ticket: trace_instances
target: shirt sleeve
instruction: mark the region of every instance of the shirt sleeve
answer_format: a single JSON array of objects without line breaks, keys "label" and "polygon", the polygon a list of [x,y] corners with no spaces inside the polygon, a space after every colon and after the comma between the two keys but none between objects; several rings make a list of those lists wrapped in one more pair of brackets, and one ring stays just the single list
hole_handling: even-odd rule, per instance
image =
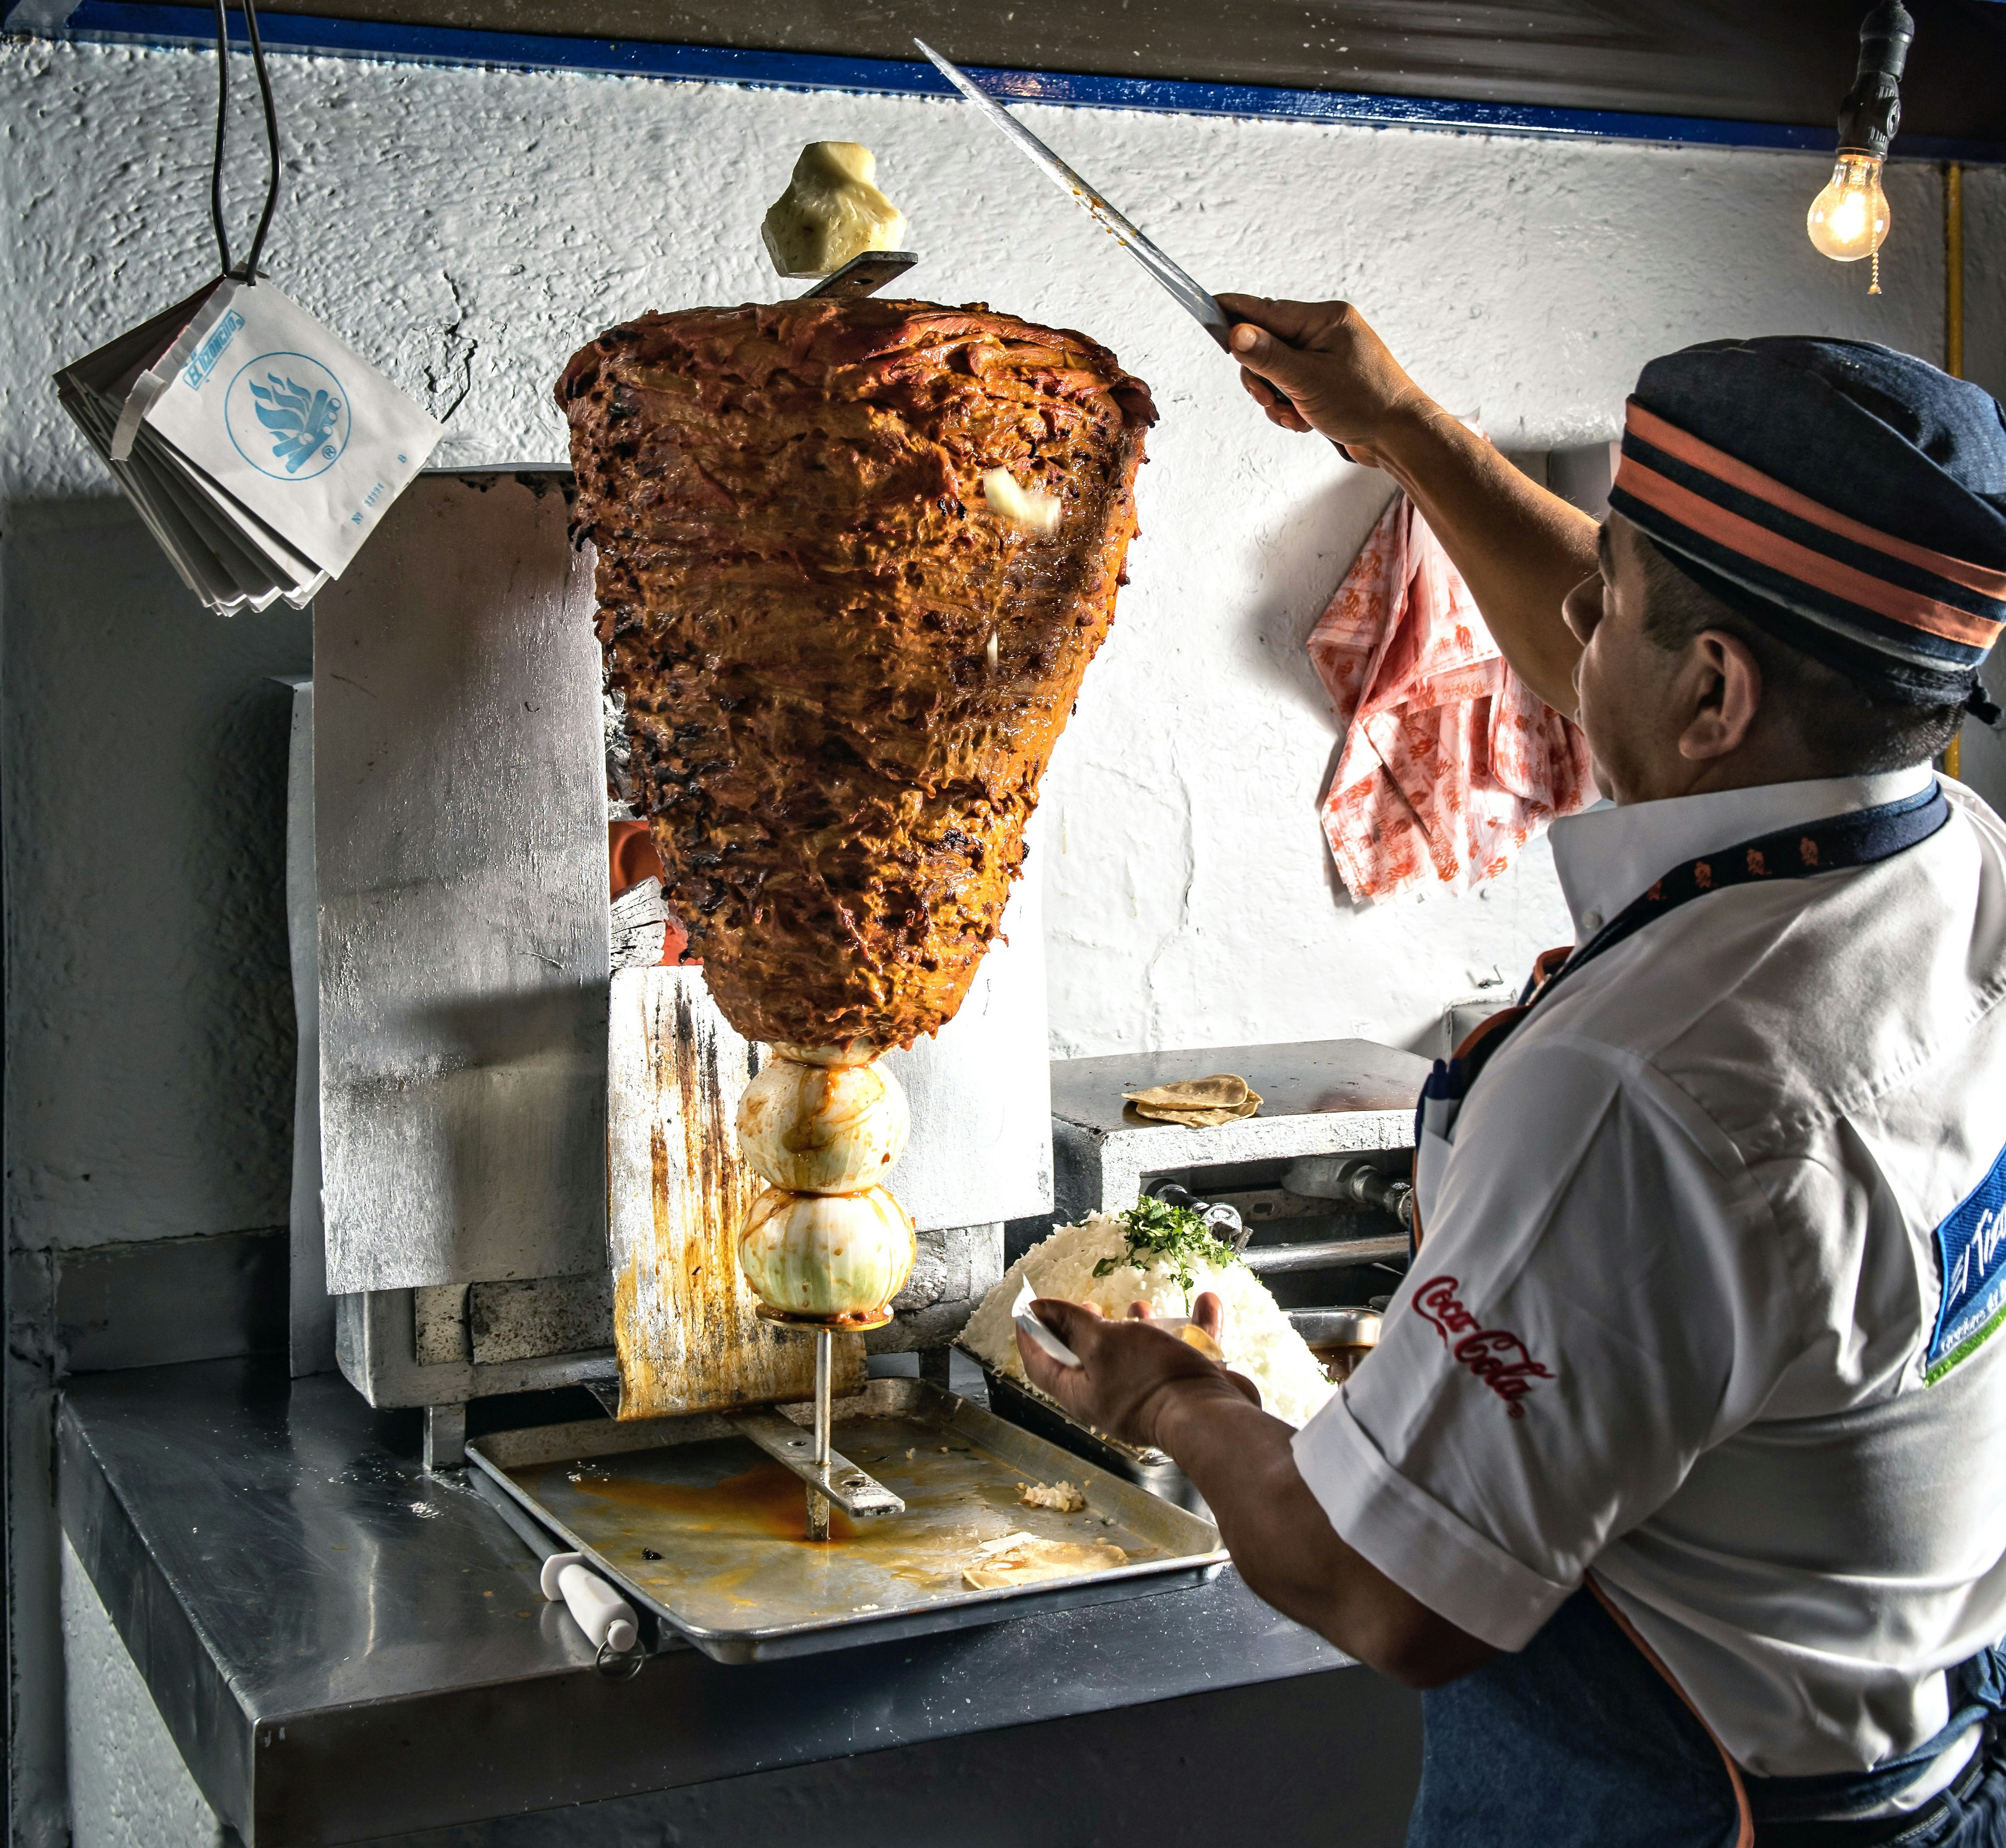
[{"label": "shirt sleeve", "polygon": [[1600,1550],[1653,1512],[1676,1490],[1698,1455],[1755,1414],[1793,1347],[1783,1259],[1765,1202],[1731,1143],[1686,1095],[1633,1054],[1580,1039],[1548,1036],[1500,1052],[1462,1107],[1448,1141],[1424,1153],[1439,1162],[1421,1251],[1389,1309],[1379,1346],[1293,1442],[1297,1467],[1342,1538],[1430,1609],[1498,1649],[1522,1648],[1575,1588]]}]

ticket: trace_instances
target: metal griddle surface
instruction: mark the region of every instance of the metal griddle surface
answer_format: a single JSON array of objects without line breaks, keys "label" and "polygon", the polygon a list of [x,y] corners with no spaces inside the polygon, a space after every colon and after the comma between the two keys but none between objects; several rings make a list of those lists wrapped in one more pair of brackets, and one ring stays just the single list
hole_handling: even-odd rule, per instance
[{"label": "metal griddle surface", "polygon": [[[918,1380],[885,1379],[835,1407],[834,1446],[906,1500],[906,1514],[857,1522],[833,1510],[830,1543],[806,1540],[802,1483],[717,1417],[557,1427],[480,1439],[468,1447],[476,1464],[700,1649],[723,1662],[762,1660],[980,1624],[1039,1610],[1109,1601],[1203,1582],[1225,1560],[1211,1524],[955,1396]],[[1067,1579],[985,1593],[965,1589],[961,1573],[981,1543],[1017,1531],[1076,1543],[1110,1542],[1129,1556],[1127,1565]],[[1070,1515],[1022,1505],[1019,1485],[1065,1479],[1085,1490],[1087,1509]]]}]

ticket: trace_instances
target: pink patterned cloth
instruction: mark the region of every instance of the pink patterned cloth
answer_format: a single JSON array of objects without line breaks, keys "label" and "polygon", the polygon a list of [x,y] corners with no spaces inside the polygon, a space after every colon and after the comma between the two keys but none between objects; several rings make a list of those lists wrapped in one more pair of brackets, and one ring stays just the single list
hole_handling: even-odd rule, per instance
[{"label": "pink patterned cloth", "polygon": [[1396,494],[1308,638],[1307,652],[1345,728],[1344,748],[1321,808],[1321,823],[1341,877],[1357,900],[1388,897],[1429,875],[1459,892],[1498,874],[1547,821],[1583,809],[1596,799],[1586,743],[1578,727],[1532,693],[1505,664],[1465,583],[1405,493]]}]

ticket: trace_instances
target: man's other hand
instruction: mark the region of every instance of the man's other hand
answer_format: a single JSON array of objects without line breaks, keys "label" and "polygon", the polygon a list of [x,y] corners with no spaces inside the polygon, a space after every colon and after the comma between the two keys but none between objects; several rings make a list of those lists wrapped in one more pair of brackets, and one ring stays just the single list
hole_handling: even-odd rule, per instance
[{"label": "man's other hand", "polygon": [[1229,294],[1216,298],[1234,321],[1230,351],[1241,365],[1241,383],[1275,424],[1297,432],[1318,431],[1343,447],[1355,462],[1379,466],[1377,445],[1399,417],[1436,409],[1356,309],[1343,301],[1309,304]]},{"label": "man's other hand", "polygon": [[[1110,1322],[1095,1311],[1063,1299],[1040,1299],[1033,1312],[1079,1356],[1082,1364],[1075,1368],[1058,1362],[1019,1333],[1019,1349],[1028,1378],[1078,1420],[1133,1444],[1154,1445],[1155,1420],[1167,1391],[1179,1382],[1188,1381],[1260,1403],[1258,1389],[1170,1332],[1154,1325],[1146,1305],[1135,1304],[1125,1320]],[[1195,1303],[1192,1320],[1216,1340],[1223,1328],[1223,1311],[1217,1297],[1208,1291]]]},{"label": "man's other hand", "polygon": [[[1296,1467],[1292,1426],[1261,1410],[1255,1387],[1158,1325],[1139,1304],[1124,1319],[1110,1320],[1079,1303],[1040,1298],[1033,1312],[1080,1357],[1080,1367],[1063,1366],[1019,1335],[1019,1346],[1029,1378],[1081,1421],[1131,1442],[1156,1446],[1175,1458],[1205,1501],[1242,1576],[1258,1596],[1368,1663],[1413,1687],[1435,1687],[1487,1661],[1495,1651],[1430,1610],[1341,1540]],[[1191,1321],[1216,1336],[1220,1327],[1218,1300],[1208,1292],[1194,1302]]]}]

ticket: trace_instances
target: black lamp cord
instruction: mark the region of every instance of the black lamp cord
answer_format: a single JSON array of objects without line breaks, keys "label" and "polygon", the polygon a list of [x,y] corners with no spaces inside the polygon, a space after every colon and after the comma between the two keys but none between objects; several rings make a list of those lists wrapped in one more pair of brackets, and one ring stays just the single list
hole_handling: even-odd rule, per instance
[{"label": "black lamp cord", "polygon": [[273,96],[263,53],[255,0],[241,0],[262,101],[268,141],[270,172],[266,197],[247,259],[241,269],[233,269],[222,205],[222,176],[225,157],[229,56],[226,0],[214,0],[218,56],[218,94],[210,198],[212,220],[223,274],[255,285],[259,265],[278,199],[280,177],[278,128]]}]

